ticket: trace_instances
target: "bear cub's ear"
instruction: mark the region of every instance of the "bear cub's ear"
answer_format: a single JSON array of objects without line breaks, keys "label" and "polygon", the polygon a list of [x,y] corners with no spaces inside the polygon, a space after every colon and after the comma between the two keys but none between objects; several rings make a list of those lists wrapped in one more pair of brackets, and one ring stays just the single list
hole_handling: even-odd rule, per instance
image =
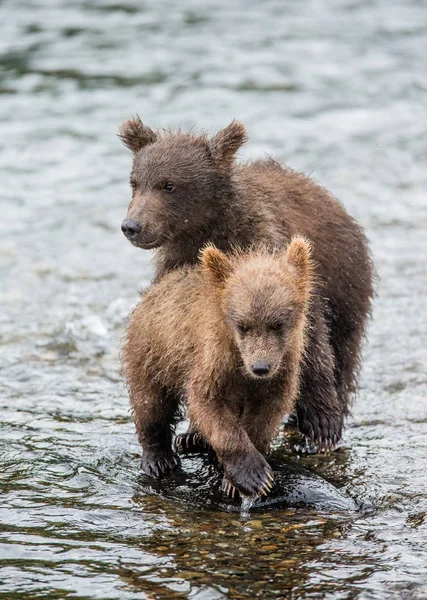
[{"label": "bear cub's ear", "polygon": [[225,282],[231,273],[232,271],[232,267],[230,259],[222,252],[214,246],[210,245],[203,249],[200,255],[202,268],[204,273],[213,284],[217,287],[223,287]]},{"label": "bear cub's ear", "polygon": [[298,287],[303,295],[308,295],[310,292],[313,284],[314,272],[314,266],[311,258],[312,254],[311,244],[308,240],[301,236],[297,236],[292,238],[290,243],[284,251],[284,256],[287,266],[290,267],[297,278],[299,283]]},{"label": "bear cub's ear", "polygon": [[241,122],[233,121],[233,122],[213,136],[209,143],[210,152],[217,165],[223,168],[229,168],[234,160],[237,151],[248,139],[247,133],[245,127]]},{"label": "bear cub's ear", "polygon": [[136,116],[123,122],[119,129],[119,136],[125,146],[131,150],[134,154],[147,145],[154,143],[157,139],[157,134],[149,127],[143,124],[139,116]]}]

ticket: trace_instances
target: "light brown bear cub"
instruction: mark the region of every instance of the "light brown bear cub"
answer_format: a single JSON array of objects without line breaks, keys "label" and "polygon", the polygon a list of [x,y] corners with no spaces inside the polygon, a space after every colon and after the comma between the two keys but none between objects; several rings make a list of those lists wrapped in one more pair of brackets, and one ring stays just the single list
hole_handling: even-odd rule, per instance
[{"label": "light brown bear cub", "polygon": [[285,414],[292,411],[299,391],[300,370],[305,348],[308,309],[313,287],[313,269],[308,241],[298,237],[293,239],[285,250],[269,253],[264,249],[226,255],[212,245],[201,252],[201,265],[183,267],[168,274],[146,291],[131,316],[123,351],[123,368],[127,383],[138,437],[143,449],[142,468],[149,475],[158,476],[174,469],[180,461],[172,449],[172,434],[181,403],[185,402],[190,421],[216,453],[225,471],[225,490],[238,490],[242,495],[257,496],[267,492],[273,480],[272,471],[264,456]]}]

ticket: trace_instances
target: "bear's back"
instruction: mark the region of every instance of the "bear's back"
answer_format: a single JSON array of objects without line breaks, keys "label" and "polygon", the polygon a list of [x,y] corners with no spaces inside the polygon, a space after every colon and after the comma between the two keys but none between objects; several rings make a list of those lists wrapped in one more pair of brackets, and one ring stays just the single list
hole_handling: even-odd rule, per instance
[{"label": "bear's back", "polygon": [[127,330],[126,339],[123,351],[124,364],[132,362],[134,356],[143,357],[140,367],[161,384],[179,390],[184,384],[195,355],[198,351],[200,335],[198,333],[200,315],[204,310],[204,284],[200,266],[186,266],[169,273],[146,290],[132,313]]}]

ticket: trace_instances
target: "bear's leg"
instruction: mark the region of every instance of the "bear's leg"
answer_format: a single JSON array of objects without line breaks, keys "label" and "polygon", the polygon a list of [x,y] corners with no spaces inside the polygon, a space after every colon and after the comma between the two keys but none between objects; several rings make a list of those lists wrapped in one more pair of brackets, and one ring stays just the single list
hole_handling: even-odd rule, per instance
[{"label": "bear's leg", "polygon": [[244,496],[255,497],[268,493],[271,489],[274,478],[272,470],[265,458],[254,446],[240,422],[238,418],[225,399],[218,395],[212,396],[209,389],[205,389],[206,383],[204,378],[200,378],[196,384],[190,385],[187,396],[188,402],[188,412],[191,421],[206,440],[215,452],[224,469],[226,479],[230,485],[230,489],[235,488]]},{"label": "bear's leg", "polygon": [[172,435],[179,408],[179,401],[175,394],[151,384],[143,385],[140,380],[137,392],[130,390],[131,403],[138,439],[142,447],[143,452],[141,462],[141,468],[147,475],[155,477],[168,474],[179,466],[180,462],[178,457],[172,450]]},{"label": "bear's leg", "polygon": [[[254,402],[245,406],[241,421],[242,426],[257,450],[264,455],[268,454],[270,450],[270,445],[282,421],[284,414],[284,404],[283,400],[280,396],[276,396],[272,401],[264,403]],[[222,490],[229,496],[234,499],[238,491],[228,478],[224,477],[222,484]],[[272,478],[270,488],[271,489],[273,482]]]},{"label": "bear's leg", "polygon": [[305,445],[298,447],[297,450],[309,453],[328,452],[334,448],[341,438],[344,418],[347,413],[347,405],[345,401],[342,402],[337,393],[335,378],[335,366],[334,353],[330,343],[328,327],[318,302],[313,302],[308,333],[308,337],[304,359],[301,371],[299,395],[297,401],[297,413],[299,430],[305,435]]},{"label": "bear's leg", "polygon": [[351,323],[345,323],[345,328],[342,322],[338,325],[333,323],[331,330],[331,340],[334,350],[336,374],[337,390],[341,404],[345,405],[347,413],[351,397],[355,393],[357,386],[357,377],[359,372],[362,344],[364,337],[366,325],[366,316],[360,315],[357,318],[354,314]]},{"label": "bear's leg", "polygon": [[261,403],[256,400],[245,406],[242,418],[242,425],[256,448],[263,454],[268,454],[270,450],[270,445],[281,425],[285,414],[289,414],[289,404],[283,396],[283,392],[279,392],[272,397],[268,399],[266,399]]},{"label": "bear's leg", "polygon": [[175,450],[180,454],[196,454],[207,453],[210,449],[209,445],[200,432],[190,423],[186,433],[177,435],[175,438],[174,443]]}]

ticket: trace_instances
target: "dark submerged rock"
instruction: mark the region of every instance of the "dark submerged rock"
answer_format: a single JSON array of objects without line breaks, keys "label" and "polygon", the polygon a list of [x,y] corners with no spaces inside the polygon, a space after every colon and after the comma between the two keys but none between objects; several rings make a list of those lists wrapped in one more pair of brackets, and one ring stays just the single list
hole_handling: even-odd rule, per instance
[{"label": "dark submerged rock", "polygon": [[[181,469],[169,476],[161,479],[154,479],[141,474],[138,481],[141,491],[145,493],[160,496],[164,499],[186,504],[202,509],[234,511],[241,511],[241,498],[232,499],[227,497],[221,489],[223,474],[221,467],[208,456],[197,456],[183,457]],[[268,496],[256,500],[251,507],[250,511],[266,509],[278,509],[295,506],[331,511],[353,511],[358,510],[355,501],[326,480],[302,467],[295,461],[288,460],[284,461],[271,458],[269,461],[274,471],[275,481],[274,485]]]}]

